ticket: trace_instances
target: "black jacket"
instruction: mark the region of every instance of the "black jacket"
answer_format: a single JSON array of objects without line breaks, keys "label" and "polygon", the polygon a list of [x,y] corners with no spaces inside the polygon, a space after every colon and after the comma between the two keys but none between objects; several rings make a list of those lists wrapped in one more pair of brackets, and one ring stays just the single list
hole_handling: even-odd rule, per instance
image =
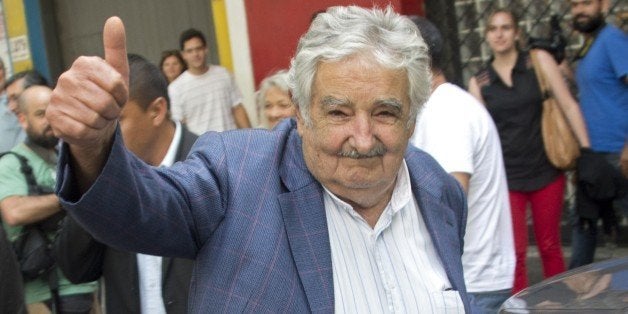
[{"label": "black jacket", "polygon": [[[58,265],[68,279],[75,284],[97,280],[102,276],[104,278],[106,310],[109,313],[141,313],[140,306],[140,296],[136,253],[124,252],[105,245],[97,241],[88,233],[71,217],[67,216],[55,241],[54,250]],[[167,313],[187,313],[187,301],[190,282],[194,261],[185,259],[164,257],[162,263],[162,295]],[[185,159],[197,137],[184,127],[182,127],[181,141],[175,158],[177,161]]]}]

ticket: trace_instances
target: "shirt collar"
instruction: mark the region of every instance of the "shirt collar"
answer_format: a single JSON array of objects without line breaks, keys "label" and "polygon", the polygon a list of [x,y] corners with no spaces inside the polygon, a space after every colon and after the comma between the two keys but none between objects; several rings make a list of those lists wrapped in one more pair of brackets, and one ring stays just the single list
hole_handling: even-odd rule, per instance
[{"label": "shirt collar", "polygon": [[[528,52],[522,51],[518,51],[518,54],[516,62],[513,68],[513,72],[522,73],[526,71],[531,67],[531,63],[528,60]],[[499,80],[499,77],[492,65],[493,59],[494,61],[494,56],[491,56],[487,63],[487,67],[489,74],[489,79],[491,84],[492,84]]]},{"label": "shirt collar", "polygon": [[175,132],[173,138],[166,154],[161,162],[160,166],[171,166],[175,161],[176,155],[181,139],[182,128],[179,121],[174,121],[175,125]]},{"label": "shirt collar", "polygon": [[585,57],[593,43],[599,34],[606,26],[606,22],[605,22],[599,26],[596,30],[592,32],[590,36],[586,37],[584,41],[582,46],[575,55],[572,61],[576,61]]}]

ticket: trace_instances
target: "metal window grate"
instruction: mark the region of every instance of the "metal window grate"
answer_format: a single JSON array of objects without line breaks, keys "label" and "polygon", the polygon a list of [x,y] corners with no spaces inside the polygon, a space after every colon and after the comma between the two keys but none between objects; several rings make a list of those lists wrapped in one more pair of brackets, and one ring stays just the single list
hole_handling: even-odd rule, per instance
[{"label": "metal window grate", "polygon": [[[455,0],[454,4],[455,10],[455,20],[457,24],[458,45],[461,71],[456,71],[463,78],[454,78],[455,81],[467,84],[470,77],[489,59],[491,54],[488,46],[484,41],[485,20],[492,10],[503,7],[513,10],[520,20],[519,25],[522,31],[522,44],[527,42],[528,37],[549,37],[550,31],[550,16],[556,13],[559,17],[560,23],[563,30],[563,34],[567,39],[567,58],[571,58],[582,44],[584,38],[572,29],[569,1],[559,0]],[[606,22],[617,25],[628,32],[628,1],[622,0],[611,0],[610,10]],[[452,59],[444,61],[451,63],[455,63]]]}]

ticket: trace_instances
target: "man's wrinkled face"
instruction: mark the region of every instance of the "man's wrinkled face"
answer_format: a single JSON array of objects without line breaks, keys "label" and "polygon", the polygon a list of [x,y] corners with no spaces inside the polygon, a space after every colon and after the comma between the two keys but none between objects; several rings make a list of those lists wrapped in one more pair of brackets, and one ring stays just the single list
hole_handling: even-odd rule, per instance
[{"label": "man's wrinkled face", "polygon": [[604,16],[602,12],[602,0],[570,0],[573,27],[580,32],[585,34],[593,32],[604,23]]},{"label": "man's wrinkled face", "polygon": [[304,157],[308,168],[317,180],[339,197],[354,203],[362,201],[354,199],[357,194],[371,193],[378,196],[384,191],[392,191],[408,142],[414,128],[414,124],[408,127],[410,104],[408,93],[409,84],[405,70],[391,70],[383,67],[369,57],[362,55],[356,55],[336,62],[320,63],[314,80],[310,114],[311,118],[311,127],[298,113],[298,131],[302,138]]}]

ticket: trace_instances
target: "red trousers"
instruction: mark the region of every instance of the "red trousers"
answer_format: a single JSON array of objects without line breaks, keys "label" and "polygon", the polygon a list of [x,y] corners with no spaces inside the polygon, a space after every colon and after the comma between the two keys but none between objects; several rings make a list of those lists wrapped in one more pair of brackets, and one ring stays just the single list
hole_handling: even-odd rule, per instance
[{"label": "red trousers", "polygon": [[543,274],[545,278],[553,276],[566,270],[560,240],[560,221],[564,198],[565,178],[562,174],[557,179],[541,189],[531,192],[509,191],[509,196],[511,208],[516,256],[516,263],[513,293],[520,291],[528,286],[526,262],[528,242],[528,233],[526,215],[526,209],[530,203],[535,238],[538,246],[543,267]]}]

